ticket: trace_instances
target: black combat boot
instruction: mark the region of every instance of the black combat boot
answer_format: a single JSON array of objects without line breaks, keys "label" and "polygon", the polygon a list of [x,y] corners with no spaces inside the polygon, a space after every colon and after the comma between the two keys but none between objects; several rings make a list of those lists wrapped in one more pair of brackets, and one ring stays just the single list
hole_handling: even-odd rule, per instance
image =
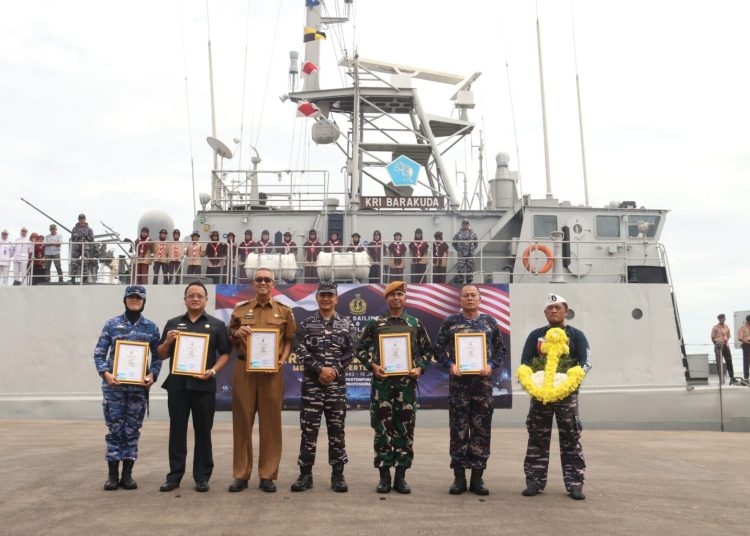
[{"label": "black combat boot", "polygon": [[303,491],[313,487],[312,465],[308,465],[306,466],[300,466],[300,473],[297,480],[293,483],[291,487],[291,491],[296,492]]},{"label": "black combat boot", "polygon": [[391,490],[391,482],[390,467],[379,467],[380,479],[376,489],[377,493],[389,493]]},{"label": "black combat boot", "polygon": [[483,469],[478,469],[474,468],[476,469],[472,469],[471,477],[469,486],[469,490],[473,492],[478,495],[489,495],[489,490],[485,486],[482,478],[483,474]]},{"label": "black combat boot", "polygon": [[331,481],[331,488],[336,492],[348,492],[348,486],[344,478],[343,472],[344,470],[344,463],[338,463],[333,466],[332,470]]},{"label": "black combat boot", "polygon": [[467,485],[465,469],[466,468],[457,466],[453,468],[454,472],[454,481],[449,490],[449,494],[458,495],[464,493],[467,489]]},{"label": "black combat boot", "polygon": [[123,469],[120,481],[119,482],[119,486],[126,490],[132,490],[137,489],[137,485],[136,481],[132,477],[132,469],[136,460],[125,459],[123,462]]},{"label": "black combat boot", "polygon": [[521,492],[523,496],[531,497],[537,495],[542,492],[536,482],[532,481],[527,483],[527,488]]},{"label": "black combat boot", "polygon": [[119,471],[119,461],[108,461],[108,465],[109,471],[108,478],[104,485],[104,489],[109,491],[118,489]]},{"label": "black combat boot", "polygon": [[577,487],[572,487],[569,492],[570,497],[574,500],[585,500],[585,496],[582,491],[582,487],[580,486],[575,486]]},{"label": "black combat boot", "polygon": [[405,479],[406,467],[400,466],[396,467],[394,481],[393,485],[393,489],[399,493],[404,494],[410,494],[411,490],[408,484]]}]

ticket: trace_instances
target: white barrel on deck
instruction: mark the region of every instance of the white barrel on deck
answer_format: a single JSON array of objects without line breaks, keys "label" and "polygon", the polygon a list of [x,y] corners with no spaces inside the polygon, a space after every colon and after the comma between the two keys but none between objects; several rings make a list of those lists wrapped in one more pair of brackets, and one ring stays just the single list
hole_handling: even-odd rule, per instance
[{"label": "white barrel on deck", "polygon": [[265,254],[249,253],[245,262],[245,268],[249,275],[251,273],[259,268],[264,268],[269,270],[274,273],[274,278],[278,279],[282,275],[281,264],[281,254]]},{"label": "white barrel on deck", "polygon": [[297,263],[295,255],[291,253],[287,254],[282,254],[280,268],[281,266],[281,278],[282,278],[288,281],[293,281],[296,277],[297,267]]},{"label": "white barrel on deck", "polygon": [[366,252],[356,252],[335,253],[323,252],[319,254],[317,261],[317,267],[318,275],[321,280],[333,280],[354,281],[352,280],[366,281],[369,275],[370,259]]}]

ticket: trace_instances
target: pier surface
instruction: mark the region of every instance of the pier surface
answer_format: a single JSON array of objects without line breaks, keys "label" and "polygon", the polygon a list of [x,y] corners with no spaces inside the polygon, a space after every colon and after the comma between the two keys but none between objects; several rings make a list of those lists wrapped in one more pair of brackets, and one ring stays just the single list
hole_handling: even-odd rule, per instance
[{"label": "pier surface", "polygon": [[347,426],[347,446],[350,458],[345,474],[350,487],[349,493],[334,493],[330,488],[325,429],[321,429],[313,490],[293,494],[289,488],[297,474],[296,457],[300,433],[287,412],[285,416],[283,456],[275,495],[261,492],[254,473],[247,491],[232,494],[225,491],[232,478],[232,429],[227,415],[217,415],[213,436],[215,467],[208,494],[195,492],[189,473],[179,489],[165,494],[157,491],[168,469],[167,454],[168,423],[163,420],[145,421],[134,475],[139,489],[104,492],[101,487],[106,477],[103,422],[56,420],[0,420],[0,521],[3,535],[134,534],[384,535],[533,534],[569,535],[596,534],[680,536],[713,534],[748,535],[750,434],[683,431],[584,430],[583,447],[587,462],[586,501],[574,502],[564,492],[554,429],[549,483],[543,494],[532,498],[522,497],[526,429],[494,428],[491,455],[485,477],[490,496],[448,495],[452,477],[448,455],[448,430],[442,412],[430,417],[423,411],[417,418],[414,467],[406,474],[413,491],[411,495],[376,494],[377,471],[372,467],[372,433],[361,411]]}]

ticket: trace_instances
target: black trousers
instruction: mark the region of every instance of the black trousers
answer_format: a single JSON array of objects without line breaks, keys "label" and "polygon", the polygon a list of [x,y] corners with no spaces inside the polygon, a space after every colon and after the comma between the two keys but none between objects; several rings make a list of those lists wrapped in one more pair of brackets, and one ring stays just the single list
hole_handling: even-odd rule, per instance
[{"label": "black trousers", "polygon": [[741,347],[743,354],[743,379],[750,379],[750,344],[742,343]]},{"label": "black trousers", "polygon": [[168,391],[168,407],[170,419],[169,446],[169,455],[170,471],[166,477],[167,481],[180,483],[186,468],[188,420],[192,412],[195,443],[193,457],[193,477],[196,482],[206,481],[210,479],[214,465],[212,454],[212,447],[211,434],[215,410],[215,393],[191,390],[182,391]]},{"label": "black trousers", "polygon": [[427,264],[411,264],[411,283],[427,283],[427,279],[425,275]]}]

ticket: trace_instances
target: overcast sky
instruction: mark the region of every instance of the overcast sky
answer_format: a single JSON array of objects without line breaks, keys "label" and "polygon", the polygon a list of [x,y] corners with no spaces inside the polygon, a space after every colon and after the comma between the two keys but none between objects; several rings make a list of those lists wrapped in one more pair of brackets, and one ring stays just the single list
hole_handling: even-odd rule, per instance
[{"label": "overcast sky", "polygon": [[[591,203],[602,206],[612,200],[634,200],[640,205],[671,210],[662,239],[667,249],[689,343],[705,343],[716,313],[750,309],[746,217],[750,177],[750,84],[747,66],[750,8],[744,1],[575,0],[539,0],[554,196],[578,204],[584,201],[576,109],[573,16],[582,96]],[[78,212],[85,212],[97,233],[102,221],[133,238],[140,214],[155,208],[166,210],[185,233],[192,225],[191,149],[198,192],[210,190],[211,152],[204,139],[211,133],[208,73],[206,2],[184,0],[113,2],[29,0],[3,4],[0,10],[0,157],[0,225],[16,236],[22,225],[41,232],[49,223],[19,199],[23,196],[71,227]],[[543,198],[545,189],[534,1],[355,0],[357,37],[360,56],[469,76],[474,70],[484,73],[474,86],[478,106],[472,116],[484,131],[488,157],[502,150],[511,154],[511,169],[521,169],[523,192]],[[219,139],[243,138],[242,163],[247,166],[249,144],[256,144],[266,168],[326,165],[335,153],[307,144],[292,148],[292,138],[301,139],[301,122],[290,103],[282,104],[277,97],[287,90],[288,51],[302,50],[303,0],[209,1]],[[450,116],[453,86],[439,86],[432,91],[418,83],[431,113]],[[338,85],[340,78],[334,64],[343,44],[332,38],[323,43],[322,85]],[[458,147],[448,165],[463,172],[467,147]],[[243,76],[246,40],[248,48],[243,117]],[[350,24],[343,34],[351,51],[354,31]]]}]

